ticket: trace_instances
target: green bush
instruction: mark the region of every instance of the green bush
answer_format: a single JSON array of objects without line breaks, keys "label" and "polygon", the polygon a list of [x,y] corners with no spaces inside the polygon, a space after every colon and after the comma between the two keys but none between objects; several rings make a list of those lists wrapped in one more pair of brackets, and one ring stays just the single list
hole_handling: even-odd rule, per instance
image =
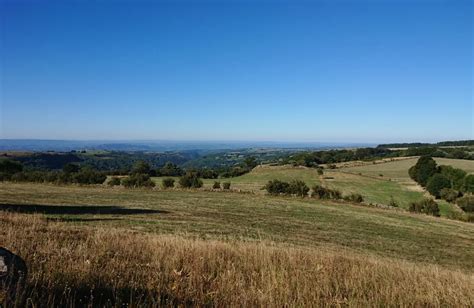
[{"label": "green bush", "polygon": [[428,181],[426,185],[426,188],[430,194],[434,196],[436,198],[440,198],[440,193],[442,189],[447,188],[451,188],[451,182],[445,175],[438,173],[436,173],[428,179]]},{"label": "green bush", "polygon": [[457,199],[457,205],[464,211],[468,213],[474,213],[474,195],[470,195],[470,194]]},{"label": "green bush", "polygon": [[454,202],[460,195],[459,191],[456,190],[451,188],[442,188],[440,192],[440,198],[446,201],[450,202]]},{"label": "green bush", "polygon": [[181,177],[180,176],[179,183],[182,188],[199,188],[203,186],[203,182],[202,181],[198,176],[197,172],[187,172],[186,174]]},{"label": "green bush", "polygon": [[392,207],[399,207],[399,205],[397,201],[392,197],[394,196],[391,196],[390,200],[388,205]]},{"label": "green bush", "polygon": [[270,195],[275,195],[288,194],[289,183],[278,180],[270,180],[264,187]]},{"label": "green bush", "polygon": [[215,189],[220,189],[220,182],[216,181],[215,181],[212,188]]},{"label": "green bush", "polygon": [[162,188],[166,189],[167,188],[173,188],[174,186],[175,180],[172,178],[164,178],[162,181]]},{"label": "green bush", "polygon": [[324,173],[324,172],[323,168],[319,167],[318,166],[317,171],[318,175],[323,175]]},{"label": "green bush", "polygon": [[292,180],[289,184],[287,193],[293,195],[299,196],[301,197],[305,197],[307,196],[310,189],[309,188],[303,181],[299,180]]},{"label": "green bush", "polygon": [[231,185],[231,183],[229,182],[224,182],[223,185],[223,189],[228,190],[230,189]]},{"label": "green bush", "polygon": [[311,196],[318,199],[333,199],[338,200],[342,198],[342,194],[339,190],[327,188],[324,187],[319,185],[316,185],[312,187],[312,192]]},{"label": "green bush", "polygon": [[439,209],[438,205],[433,199],[429,198],[425,198],[419,201],[410,203],[409,207],[409,211],[418,213],[422,213],[434,216],[440,216],[439,213]]},{"label": "green bush", "polygon": [[109,181],[106,183],[110,186],[119,186],[121,183],[121,181],[119,177],[111,177]]},{"label": "green bush", "polygon": [[93,170],[89,168],[83,168],[78,172],[73,174],[72,177],[73,182],[80,184],[103,184],[106,179],[106,175],[105,175],[100,172]]},{"label": "green bush", "polygon": [[356,193],[352,193],[344,197],[344,200],[357,203],[362,203],[364,200],[363,196],[360,194]]},{"label": "green bush", "polygon": [[131,188],[147,187],[150,188],[155,186],[155,184],[150,178],[148,174],[134,174],[122,179],[121,183],[124,187]]}]

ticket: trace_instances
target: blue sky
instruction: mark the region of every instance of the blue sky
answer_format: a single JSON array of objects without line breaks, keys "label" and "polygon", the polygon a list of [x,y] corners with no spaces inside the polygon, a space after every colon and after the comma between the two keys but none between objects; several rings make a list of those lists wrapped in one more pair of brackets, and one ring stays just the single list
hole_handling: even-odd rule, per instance
[{"label": "blue sky", "polygon": [[309,141],[359,142],[428,141],[474,138],[473,119],[473,1],[307,1],[303,2],[199,1],[186,2],[130,1],[0,1],[1,35],[1,75],[0,138],[223,140]]}]

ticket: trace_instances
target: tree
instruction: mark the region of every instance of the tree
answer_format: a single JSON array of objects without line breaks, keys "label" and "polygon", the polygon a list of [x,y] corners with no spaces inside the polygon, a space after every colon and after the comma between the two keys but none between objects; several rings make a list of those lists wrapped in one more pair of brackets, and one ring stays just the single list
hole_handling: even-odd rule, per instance
[{"label": "tree", "polygon": [[464,177],[465,177],[467,173],[463,170],[462,169],[454,168],[451,166],[450,166],[443,165],[439,166],[439,173],[440,173],[445,176],[449,179],[451,183],[451,187],[454,189],[459,190],[462,188]]},{"label": "tree", "polygon": [[0,162],[0,173],[2,176],[2,178],[9,179],[14,174],[23,170],[23,166],[20,162],[8,159],[1,159]]},{"label": "tree", "polygon": [[80,168],[79,165],[72,163],[68,163],[63,166],[63,172],[70,174],[71,173],[75,173],[79,172]]},{"label": "tree", "polygon": [[255,168],[258,164],[256,158],[252,156],[248,156],[250,157],[246,157],[244,161],[245,166],[249,169],[251,169]]},{"label": "tree", "polygon": [[474,193],[474,174],[469,174],[464,178],[462,187],[462,191],[468,193]]},{"label": "tree", "polygon": [[151,169],[150,165],[146,162],[142,160],[138,160],[134,165],[132,169],[131,174],[145,174],[150,175]]},{"label": "tree", "polygon": [[435,162],[432,157],[428,156],[421,156],[415,165],[409,169],[409,174],[411,178],[417,182],[422,186],[425,187],[427,183],[429,178],[437,172],[437,167]]},{"label": "tree", "polygon": [[175,164],[171,162],[167,162],[165,165],[158,170],[158,175],[161,176],[181,176],[183,173],[182,169],[180,168]]},{"label": "tree", "polygon": [[442,189],[447,188],[451,188],[451,181],[445,176],[443,174],[437,173],[430,177],[426,185],[426,188],[430,194],[434,196],[436,198],[440,198],[440,193]]}]

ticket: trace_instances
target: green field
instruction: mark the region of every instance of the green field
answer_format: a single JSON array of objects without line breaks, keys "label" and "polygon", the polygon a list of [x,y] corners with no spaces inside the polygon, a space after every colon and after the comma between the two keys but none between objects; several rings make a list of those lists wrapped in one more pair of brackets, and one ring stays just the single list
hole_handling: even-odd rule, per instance
[{"label": "green field", "polygon": [[1,183],[0,188],[0,209],[24,212],[43,212],[50,218],[66,224],[74,224],[78,226],[110,226],[141,231],[180,235],[208,239],[258,241],[266,241],[301,247],[322,247],[336,251],[345,250],[354,251],[392,258],[435,264],[472,271],[474,266],[474,224],[408,213],[403,211],[387,210],[308,199],[273,197],[257,194],[247,194],[231,192],[134,190],[94,187],[65,186],[61,187],[42,184],[21,184]]},{"label": "green field", "polygon": [[[384,178],[390,178],[394,180],[403,181],[410,180],[408,173],[408,169],[417,163],[418,158],[411,158],[409,159],[399,160],[377,164],[367,164],[363,166],[359,166],[342,168],[343,171],[371,176],[378,177],[382,174]],[[449,165],[464,170],[469,173],[474,173],[474,161],[469,160],[438,158],[434,158],[438,165]]]},{"label": "green field", "polygon": [[[362,195],[366,203],[380,204],[387,205],[393,198],[401,208],[407,209],[410,202],[419,200],[426,194],[421,187],[408,176],[408,169],[417,162],[417,158],[413,158],[374,164],[368,164],[361,166],[336,169],[326,169],[324,176],[319,176],[315,169],[303,167],[283,166],[270,166],[266,165],[257,167],[249,173],[239,177],[214,180],[204,179],[204,188],[211,188],[214,181],[227,182],[232,182],[232,189],[260,194],[266,194],[262,187],[270,180],[277,179],[285,181],[296,179],[303,180],[310,188],[315,184],[321,184],[325,186],[341,190],[343,194],[358,193]],[[451,165],[474,173],[474,161],[447,159],[437,159],[438,164]],[[457,206],[444,202],[439,202],[441,216],[453,217],[461,213]],[[159,186],[163,178],[157,177],[153,179]]]}]

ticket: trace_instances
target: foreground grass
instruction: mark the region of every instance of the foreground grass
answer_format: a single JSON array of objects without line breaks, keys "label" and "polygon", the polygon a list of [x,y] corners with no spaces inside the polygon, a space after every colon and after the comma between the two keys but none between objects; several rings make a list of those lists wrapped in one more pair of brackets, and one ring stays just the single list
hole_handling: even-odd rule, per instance
[{"label": "foreground grass", "polygon": [[27,213],[36,212],[45,213],[48,218],[59,222],[63,225],[73,224],[78,227],[111,227],[194,238],[231,241],[235,240],[272,242],[296,247],[313,248],[323,247],[327,250],[338,252],[342,250],[409,261],[427,263],[470,272],[474,271],[474,225],[461,222],[392,210],[370,208],[343,203],[323,202],[316,200],[292,198],[269,197],[264,195],[226,192],[129,190],[101,187],[57,186],[41,184],[24,184],[2,183],[0,187],[0,209]]},{"label": "foreground grass", "polygon": [[266,243],[226,242],[212,240],[186,239],[178,236],[145,234],[110,228],[81,228],[49,221],[40,216],[0,212],[0,244],[16,252],[25,258],[30,270],[26,287],[16,299],[18,305],[45,306],[154,306],[264,306],[268,307],[295,306],[344,306],[371,307],[394,306],[471,307],[474,303],[473,293],[474,283],[473,275],[432,265],[425,265],[370,256],[348,251],[335,252],[323,249],[290,247]]}]

